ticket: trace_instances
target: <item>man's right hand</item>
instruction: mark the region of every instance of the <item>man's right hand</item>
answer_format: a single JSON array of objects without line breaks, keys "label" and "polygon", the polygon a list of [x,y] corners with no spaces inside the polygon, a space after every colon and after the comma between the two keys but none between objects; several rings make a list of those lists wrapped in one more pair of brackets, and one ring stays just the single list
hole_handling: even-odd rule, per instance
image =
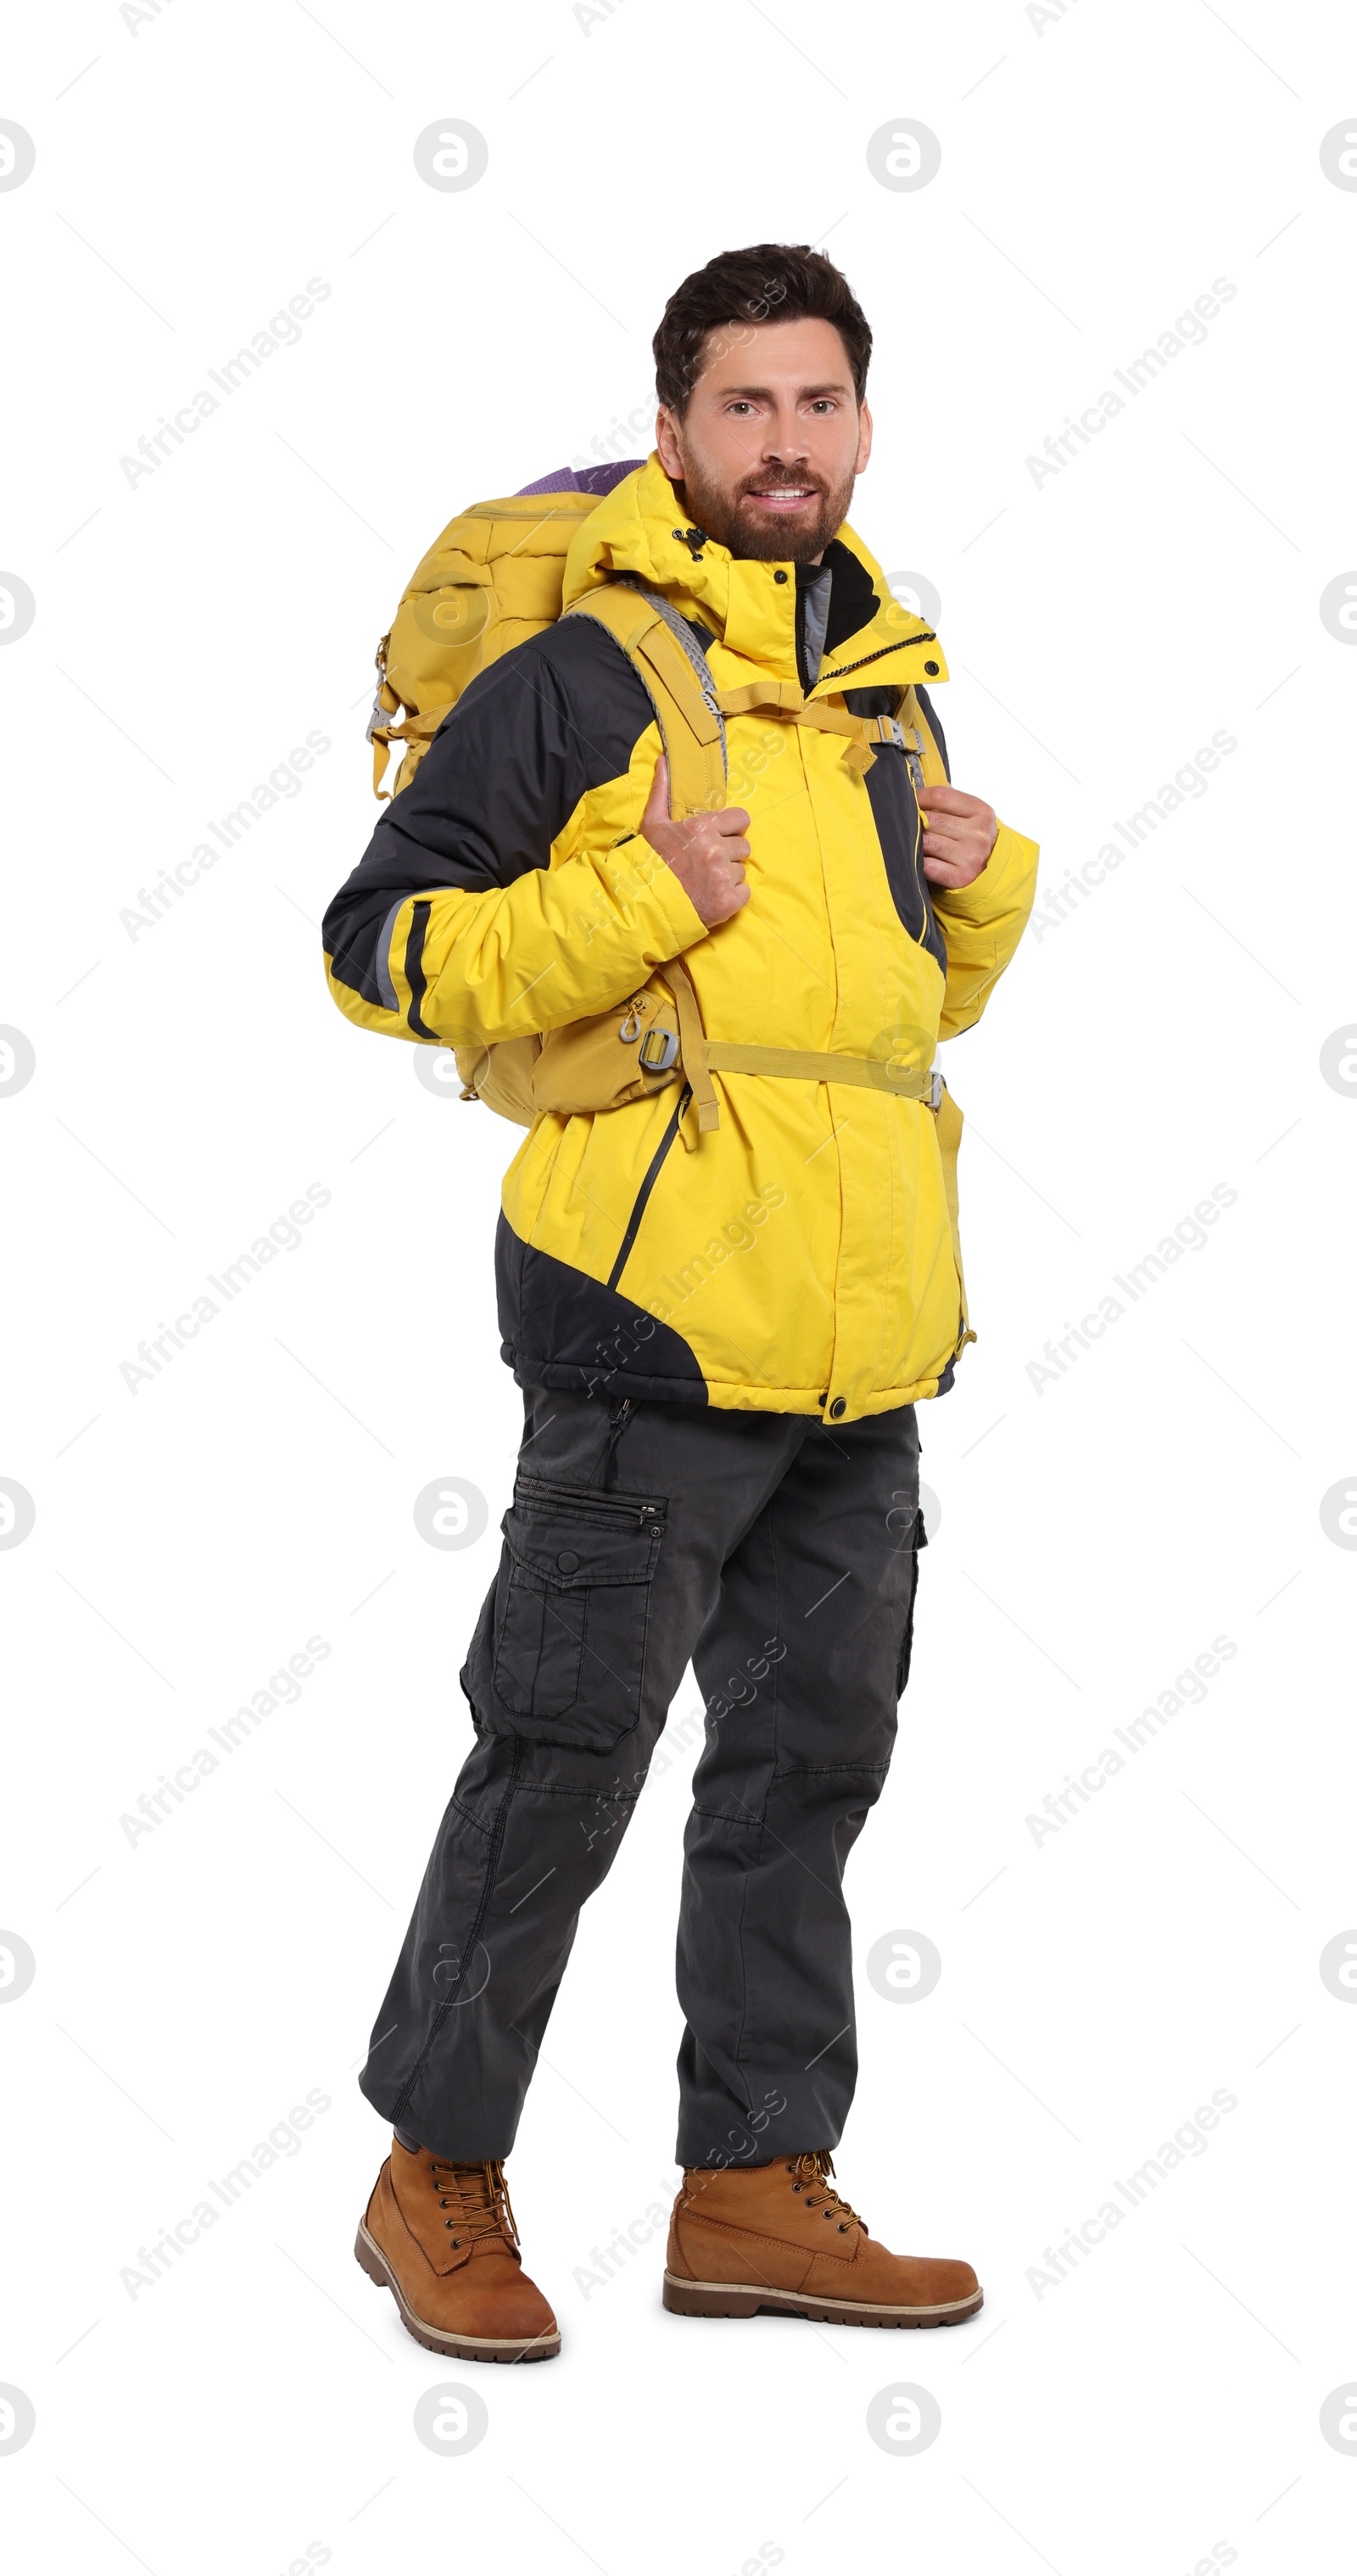
[{"label": "man's right hand", "polygon": [[650,794],[640,825],[641,835],[673,871],[705,924],[710,928],[733,916],[750,899],[744,864],[750,854],[747,811],[736,806],[675,820],[669,814],[667,759],[662,754],[657,761]]}]

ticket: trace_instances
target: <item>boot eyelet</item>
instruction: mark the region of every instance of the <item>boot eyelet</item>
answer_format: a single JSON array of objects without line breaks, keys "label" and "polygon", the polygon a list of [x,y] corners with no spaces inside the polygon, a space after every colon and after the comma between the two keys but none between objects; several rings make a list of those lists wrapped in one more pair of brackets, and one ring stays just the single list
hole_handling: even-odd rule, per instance
[{"label": "boot eyelet", "polygon": [[850,2231],[846,2222],[840,2223],[838,2232],[844,2233]]}]

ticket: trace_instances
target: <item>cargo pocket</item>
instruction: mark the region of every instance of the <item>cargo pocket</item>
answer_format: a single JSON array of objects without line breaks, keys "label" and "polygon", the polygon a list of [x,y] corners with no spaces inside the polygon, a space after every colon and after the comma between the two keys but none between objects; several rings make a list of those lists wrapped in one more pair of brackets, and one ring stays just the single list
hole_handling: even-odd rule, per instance
[{"label": "cargo pocket", "polygon": [[479,1630],[470,1661],[482,1686],[468,1693],[484,1722],[528,1740],[608,1753],[639,1720],[644,1679],[651,1583],[663,1538],[666,1505],[652,1498],[555,1485],[521,1476],[503,1526],[505,1545],[489,1634]]},{"label": "cargo pocket", "polygon": [[902,1696],[907,1685],[911,1661],[915,1605],[917,1590],[920,1549],[928,1544],[922,1508],[916,1510],[911,1548],[911,1565],[908,1608],[897,1673],[897,1700]]}]

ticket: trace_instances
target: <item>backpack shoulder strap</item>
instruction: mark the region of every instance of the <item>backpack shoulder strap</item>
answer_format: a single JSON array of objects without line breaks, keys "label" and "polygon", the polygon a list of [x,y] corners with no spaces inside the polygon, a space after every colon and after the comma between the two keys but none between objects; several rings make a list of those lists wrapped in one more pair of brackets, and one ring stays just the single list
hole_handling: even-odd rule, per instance
[{"label": "backpack shoulder strap", "polygon": [[594,588],[572,604],[565,615],[587,615],[603,626],[631,662],[649,695],[669,763],[670,812],[677,819],[696,811],[721,809],[725,805],[727,766],[725,727],[711,671],[689,625],[665,598],[622,578]]}]

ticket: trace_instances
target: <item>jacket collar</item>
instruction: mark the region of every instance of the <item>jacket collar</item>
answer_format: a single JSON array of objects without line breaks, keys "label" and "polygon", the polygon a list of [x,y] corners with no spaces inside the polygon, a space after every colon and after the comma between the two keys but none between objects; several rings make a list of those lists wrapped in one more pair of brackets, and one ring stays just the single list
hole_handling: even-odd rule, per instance
[{"label": "jacket collar", "polygon": [[[622,574],[663,593],[681,614],[702,624],[729,652],[761,673],[799,687],[796,647],[796,589],[792,566],[732,557],[727,548],[708,538],[696,552],[683,540],[686,520],[657,454],[619,484],[579,528],[566,556],[564,605],[601,583]],[[932,629],[897,604],[876,561],[847,523],[834,541],[860,563],[877,598],[877,610],[827,654],[812,695],[829,694],[841,685],[897,685],[945,679],[947,665]]]}]

